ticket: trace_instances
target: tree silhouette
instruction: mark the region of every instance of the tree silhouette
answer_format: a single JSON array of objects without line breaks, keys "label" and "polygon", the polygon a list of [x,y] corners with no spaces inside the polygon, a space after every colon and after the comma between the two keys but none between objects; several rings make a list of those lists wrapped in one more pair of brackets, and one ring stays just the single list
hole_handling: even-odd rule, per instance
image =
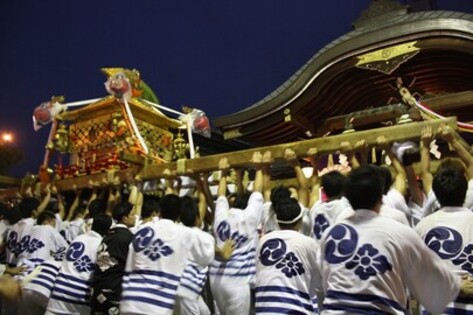
[{"label": "tree silhouette", "polygon": [[11,166],[20,162],[24,157],[23,153],[21,150],[14,146],[10,144],[1,144],[0,142],[0,175],[6,175],[7,172],[10,167]]}]

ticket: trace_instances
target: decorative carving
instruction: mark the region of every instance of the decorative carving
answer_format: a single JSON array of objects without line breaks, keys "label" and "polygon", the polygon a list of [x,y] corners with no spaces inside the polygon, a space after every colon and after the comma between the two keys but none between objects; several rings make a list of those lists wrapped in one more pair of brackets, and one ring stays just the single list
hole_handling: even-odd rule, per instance
[{"label": "decorative carving", "polygon": [[421,49],[415,46],[417,42],[415,41],[380,49],[376,51],[371,52],[358,56],[357,55],[358,61],[355,67],[371,70],[375,70],[389,75],[395,70],[402,64],[416,55]]},{"label": "decorative carving", "polygon": [[174,158],[177,160],[181,159],[185,159],[187,157],[187,153],[189,149],[189,145],[188,144],[183,137],[180,131],[179,131],[176,137],[173,142],[174,154]]}]

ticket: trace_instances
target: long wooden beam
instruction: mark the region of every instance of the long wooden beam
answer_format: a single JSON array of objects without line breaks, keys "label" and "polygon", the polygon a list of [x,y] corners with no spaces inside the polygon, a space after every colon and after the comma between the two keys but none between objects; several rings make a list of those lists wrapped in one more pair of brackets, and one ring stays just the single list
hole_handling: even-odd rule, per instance
[{"label": "long wooden beam", "polygon": [[121,183],[126,182],[129,178],[133,178],[137,174],[139,170],[137,166],[124,170],[120,170],[115,172],[104,172],[95,174],[87,175],[80,176],[57,180],[54,181],[54,184],[59,191],[64,191],[76,189],[89,188],[91,187],[90,182],[98,183],[98,186],[111,186],[114,178],[118,178]]},{"label": "long wooden beam", "polygon": [[429,106],[433,110],[441,110],[448,111],[465,109],[466,107],[470,107],[473,103],[473,91],[468,90],[466,91],[458,92],[434,97],[423,100],[423,102]]},{"label": "long wooden beam", "polygon": [[226,157],[231,167],[246,167],[250,165],[250,160],[255,152],[260,152],[271,151],[274,159],[284,159],[284,150],[288,148],[292,149],[299,158],[307,157],[307,151],[311,148],[317,148],[320,154],[325,154],[335,152],[339,150],[341,142],[347,141],[353,143],[359,140],[364,140],[368,146],[376,146],[378,136],[383,135],[390,141],[405,141],[419,138],[424,127],[428,126],[432,127],[434,133],[441,125],[448,124],[452,129],[457,130],[457,125],[456,118],[446,118],[448,119],[409,123],[393,126],[360,131],[332,136],[269,146],[208,156],[192,159],[186,159],[175,162],[156,165],[157,164],[147,164],[142,168],[141,175],[142,179],[150,179],[162,177],[164,170],[176,171],[179,174],[185,174],[189,169],[196,173],[218,170],[218,163],[220,159]]}]

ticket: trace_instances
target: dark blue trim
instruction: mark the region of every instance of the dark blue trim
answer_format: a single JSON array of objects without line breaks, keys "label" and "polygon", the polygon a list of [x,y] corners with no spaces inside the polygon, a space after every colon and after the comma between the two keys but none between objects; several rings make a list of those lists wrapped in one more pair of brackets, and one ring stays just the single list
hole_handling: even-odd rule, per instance
[{"label": "dark blue trim", "polygon": [[262,292],[281,292],[293,294],[305,299],[306,300],[311,301],[311,298],[309,294],[298,290],[287,287],[279,286],[265,286],[261,287],[256,287],[255,293]]},{"label": "dark blue trim", "polygon": [[59,273],[58,277],[60,277],[64,278],[68,280],[74,281],[85,285],[88,287],[90,286],[91,282],[89,281],[78,278],[71,275],[66,274],[62,273]]},{"label": "dark blue trim", "polygon": [[176,298],[176,294],[174,293],[167,293],[163,291],[158,289],[148,288],[126,287],[128,288],[123,288],[123,292],[126,292],[127,294],[131,291],[132,292],[141,292],[146,293],[165,298],[166,299],[174,300]]},{"label": "dark blue trim", "polygon": [[368,294],[354,294],[336,291],[330,290],[326,293],[326,298],[331,298],[341,300],[355,301],[368,302],[372,303],[379,304],[390,307],[390,308],[394,308],[405,313],[407,311],[403,307],[399,305],[396,301],[385,298],[379,296]]},{"label": "dark blue trim", "polygon": [[59,267],[48,263],[42,263],[41,266],[44,267],[50,268],[55,270],[58,271],[59,271],[60,267],[59,265]]},{"label": "dark blue trim", "polygon": [[287,297],[269,296],[260,296],[256,295],[255,301],[257,306],[259,302],[260,303],[268,302],[271,303],[283,303],[285,304],[298,306],[307,310],[307,311],[314,312],[314,309],[312,304],[307,304],[307,301],[300,301],[302,300]]},{"label": "dark blue trim", "polygon": [[[472,315],[473,313],[473,311],[471,310],[467,310],[459,308],[453,308],[447,307],[442,313],[442,314],[453,315]],[[430,315],[430,313],[427,312],[425,313]]]},{"label": "dark blue trim", "polygon": [[348,313],[349,314],[354,314],[373,315],[392,315],[392,313],[373,308],[369,307],[345,306],[347,305],[333,305],[323,304],[323,310],[328,310],[343,311]]},{"label": "dark blue trim", "polygon": [[90,289],[87,287],[81,287],[74,284],[72,284],[69,282],[64,281],[59,279],[56,279],[55,284],[57,285],[61,285],[67,288],[71,288],[75,290],[86,292]]},{"label": "dark blue trim", "polygon": [[43,275],[42,274],[38,275],[35,279],[42,279],[51,283],[52,284],[54,284],[55,280],[55,278],[53,279],[49,278],[47,275]]},{"label": "dark blue trim", "polygon": [[76,298],[78,300],[85,300],[87,303],[90,299],[90,295],[84,294],[78,294],[70,291],[66,289],[60,288],[56,286],[54,286],[52,290],[53,293],[57,292],[62,293],[72,298]]},{"label": "dark blue trim", "polygon": [[184,270],[182,275],[181,278],[185,276],[186,275],[191,275],[193,279],[194,278],[201,280],[205,280],[205,279],[207,275],[206,273],[199,273],[192,269],[187,268],[185,269]]},{"label": "dark blue trim", "polygon": [[200,290],[198,290],[195,288],[191,286],[184,283],[181,283],[181,287],[182,286],[200,295],[200,294],[202,291],[202,287],[200,287]]},{"label": "dark blue trim", "polygon": [[50,285],[42,281],[41,281],[37,278],[36,278],[30,282],[33,284],[39,285],[43,287],[44,287],[49,290],[51,291],[52,289],[52,284]]},{"label": "dark blue trim", "polygon": [[55,278],[57,277],[59,273],[58,270],[54,271],[52,271],[47,269],[43,269],[42,268],[41,273],[48,274],[54,277]]},{"label": "dark blue trim", "polygon": [[192,278],[184,277],[184,275],[181,279],[181,284],[185,281],[190,282],[198,286],[202,286],[202,285],[205,281],[205,279],[197,279],[197,280]]},{"label": "dark blue trim", "polygon": [[173,290],[177,290],[177,285],[168,283],[163,281],[149,279],[145,278],[134,279],[129,278],[124,279],[123,284],[123,286],[128,285],[128,286],[138,284],[147,284],[159,286],[159,287]]},{"label": "dark blue trim", "polygon": [[296,310],[279,307],[256,307],[255,310],[257,314],[263,313],[278,314],[282,314],[301,315],[307,315],[307,313],[305,312],[296,311]]},{"label": "dark blue trim", "polygon": [[177,281],[181,278],[175,275],[160,271],[146,270],[134,270],[130,272],[126,272],[125,275],[133,275],[137,274],[144,275],[149,275],[158,276],[172,280]]},{"label": "dark blue trim", "polygon": [[457,297],[457,298],[454,302],[466,304],[473,304],[473,297]]}]

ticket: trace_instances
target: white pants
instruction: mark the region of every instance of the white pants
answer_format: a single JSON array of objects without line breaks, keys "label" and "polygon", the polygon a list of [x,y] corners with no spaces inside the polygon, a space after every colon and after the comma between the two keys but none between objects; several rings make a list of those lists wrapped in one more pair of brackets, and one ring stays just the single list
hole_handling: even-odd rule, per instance
[{"label": "white pants", "polygon": [[205,302],[203,300],[201,296],[198,296],[198,298],[194,299],[187,298],[181,297],[178,299],[180,315],[209,315],[211,314],[209,309]]},{"label": "white pants", "polygon": [[229,283],[228,278],[222,279],[222,277],[210,277],[210,282],[212,294],[217,304],[220,313],[226,315],[245,315],[250,313],[250,305],[251,301],[250,286],[248,283]]}]

